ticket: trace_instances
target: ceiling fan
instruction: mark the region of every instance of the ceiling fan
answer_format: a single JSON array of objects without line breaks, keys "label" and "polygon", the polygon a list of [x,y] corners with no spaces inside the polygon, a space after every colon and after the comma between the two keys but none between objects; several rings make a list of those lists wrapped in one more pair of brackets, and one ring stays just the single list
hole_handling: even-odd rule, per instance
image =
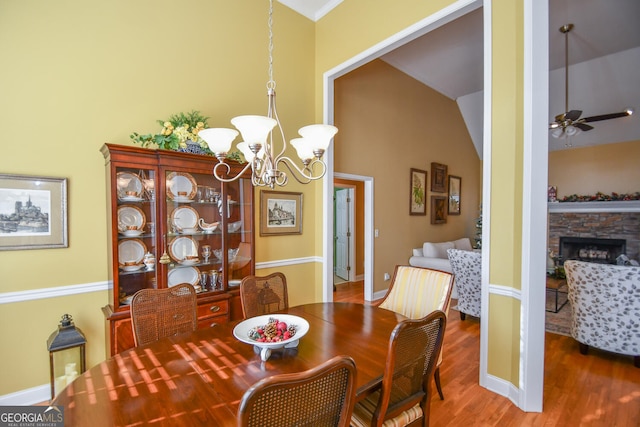
[{"label": "ceiling fan", "polygon": [[621,112],[600,115],[588,117],[580,118],[582,114],[582,110],[568,110],[568,95],[569,91],[568,72],[569,68],[568,59],[568,35],[575,25],[571,24],[566,24],[559,28],[559,31],[565,35],[565,113],[555,116],[555,121],[548,126],[551,131],[551,135],[556,138],[562,138],[575,135],[580,131],[588,131],[595,128],[588,123],[630,116],[634,113],[632,108],[627,108]]}]

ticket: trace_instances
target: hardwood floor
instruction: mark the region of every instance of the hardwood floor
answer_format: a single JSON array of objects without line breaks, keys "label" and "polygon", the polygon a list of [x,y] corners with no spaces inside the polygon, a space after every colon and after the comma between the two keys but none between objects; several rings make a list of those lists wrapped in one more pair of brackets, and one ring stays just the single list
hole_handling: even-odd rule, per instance
[{"label": "hardwood floor", "polygon": [[[480,331],[478,319],[468,316],[464,322],[460,320],[458,312],[450,310],[445,339],[445,356],[441,369],[441,378],[445,400],[441,401],[435,391],[431,407],[431,426],[612,426],[623,427],[640,426],[640,369],[633,366],[633,358],[591,349],[588,356],[580,355],[577,342],[570,337],[550,333],[546,333],[544,396],[542,413],[527,413],[519,409],[508,399],[491,392],[479,385],[479,353]],[[334,293],[334,301],[363,302],[363,282],[338,284]]]}]

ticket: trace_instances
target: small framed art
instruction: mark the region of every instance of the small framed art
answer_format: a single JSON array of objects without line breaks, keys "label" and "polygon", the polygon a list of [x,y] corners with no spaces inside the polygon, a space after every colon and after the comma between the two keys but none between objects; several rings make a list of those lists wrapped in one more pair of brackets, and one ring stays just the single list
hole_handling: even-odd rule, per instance
[{"label": "small framed art", "polygon": [[410,173],[410,215],[426,215],[426,189],[427,171],[411,168]]},{"label": "small framed art", "polygon": [[446,185],[447,171],[447,165],[436,163],[431,163],[431,191],[434,192],[443,193],[447,191]]},{"label": "small framed art", "polygon": [[431,196],[431,224],[442,224],[446,223],[447,217],[447,196]]},{"label": "small framed art", "polygon": [[260,194],[260,236],[266,236],[279,235],[302,234],[302,203],[303,197],[302,193],[293,192],[271,191],[263,190]]},{"label": "small framed art", "polygon": [[448,215],[461,215],[461,177],[449,175],[449,182],[448,205]]},{"label": "small framed art", "polygon": [[29,249],[62,248],[68,247],[67,214],[67,178],[56,178],[0,174],[0,250],[22,250]]}]

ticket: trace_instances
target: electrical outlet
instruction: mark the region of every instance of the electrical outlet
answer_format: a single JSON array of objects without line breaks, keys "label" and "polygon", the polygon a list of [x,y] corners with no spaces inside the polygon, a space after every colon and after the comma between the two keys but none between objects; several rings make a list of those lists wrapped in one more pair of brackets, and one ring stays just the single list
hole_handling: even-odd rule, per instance
[{"label": "electrical outlet", "polygon": [[389,273],[384,273],[384,281],[386,281],[390,280],[390,276]]}]

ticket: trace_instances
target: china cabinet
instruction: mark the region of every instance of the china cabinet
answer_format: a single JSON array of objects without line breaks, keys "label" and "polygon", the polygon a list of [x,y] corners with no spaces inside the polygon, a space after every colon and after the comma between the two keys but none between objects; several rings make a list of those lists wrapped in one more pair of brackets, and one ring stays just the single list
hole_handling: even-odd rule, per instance
[{"label": "china cabinet", "polygon": [[[106,321],[107,350],[111,356],[133,346],[129,307],[130,299],[136,291],[145,288],[166,288],[185,282],[193,284],[198,293],[198,327],[210,327],[241,316],[237,289],[243,277],[255,273],[253,187],[249,176],[230,182],[222,182],[213,177],[212,170],[218,159],[202,155],[106,144],[101,149],[106,161],[107,211],[110,292],[108,305],[103,308]],[[242,168],[240,164],[229,162],[232,177]]]}]

